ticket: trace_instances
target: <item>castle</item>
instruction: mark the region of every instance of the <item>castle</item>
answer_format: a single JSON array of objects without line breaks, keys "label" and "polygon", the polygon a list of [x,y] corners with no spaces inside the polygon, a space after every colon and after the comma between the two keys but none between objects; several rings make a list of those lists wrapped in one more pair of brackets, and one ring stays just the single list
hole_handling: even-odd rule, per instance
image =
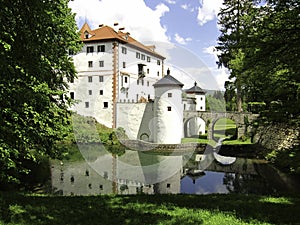
[{"label": "castle", "polygon": [[[78,78],[69,83],[70,97],[78,102],[72,107],[72,110],[84,116],[92,116],[100,123],[112,128],[123,127],[127,135],[131,139],[140,139],[146,141],[157,143],[175,144],[180,143],[183,136],[183,111],[205,111],[205,91],[198,87],[196,81],[194,86],[186,90],[182,89],[184,85],[172,76],[169,68],[165,76],[164,59],[166,58],[155,51],[155,46],[147,46],[132,38],[128,32],[123,32],[124,28],[119,28],[117,31],[112,27],[100,25],[99,28],[92,30],[86,22],[80,30],[80,37],[83,43],[82,49],[77,55],[72,55],[77,73]],[[188,133],[193,134],[205,133],[205,124],[196,118],[188,123]]]}]

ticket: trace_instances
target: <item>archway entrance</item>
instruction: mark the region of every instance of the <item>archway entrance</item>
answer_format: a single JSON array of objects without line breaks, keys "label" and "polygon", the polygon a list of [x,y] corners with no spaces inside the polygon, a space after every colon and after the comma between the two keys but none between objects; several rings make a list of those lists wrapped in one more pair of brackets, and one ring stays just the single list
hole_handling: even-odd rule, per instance
[{"label": "archway entrance", "polygon": [[205,122],[202,118],[198,117],[192,117],[185,122],[184,127],[184,137],[187,138],[199,138],[199,136],[202,136],[206,134],[206,131]]}]

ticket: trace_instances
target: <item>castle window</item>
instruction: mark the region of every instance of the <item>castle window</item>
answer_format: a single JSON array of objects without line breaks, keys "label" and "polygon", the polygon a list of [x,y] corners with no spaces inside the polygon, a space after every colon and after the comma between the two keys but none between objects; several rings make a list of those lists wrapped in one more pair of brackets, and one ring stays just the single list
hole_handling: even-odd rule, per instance
[{"label": "castle window", "polygon": [[88,67],[93,67],[93,61],[88,61]]},{"label": "castle window", "polygon": [[105,45],[98,45],[97,47],[97,51],[100,52],[105,52]]},{"label": "castle window", "polygon": [[150,72],[149,67],[147,70],[147,74],[151,73]]},{"label": "castle window", "polygon": [[143,69],[145,65],[143,64],[138,64],[138,74],[139,78],[141,78],[145,77],[145,73]]},{"label": "castle window", "polygon": [[137,85],[139,85],[139,79],[137,79]]},{"label": "castle window", "polygon": [[126,62],[123,62],[123,68],[126,68]]},{"label": "castle window", "polygon": [[73,99],[74,99],[74,92],[70,92],[70,98]]},{"label": "castle window", "polygon": [[172,93],[168,93],[168,97],[171,98],[172,97]]},{"label": "castle window", "polygon": [[143,54],[141,54],[141,59],[144,60],[145,60],[145,55]]},{"label": "castle window", "polygon": [[93,53],[94,51],[94,47],[92,46],[88,46],[87,49],[87,53]]},{"label": "castle window", "polygon": [[168,106],[167,109],[169,111],[173,110],[172,109],[171,106]]},{"label": "castle window", "polygon": [[90,90],[88,91],[89,95],[92,95],[92,90]]},{"label": "castle window", "polygon": [[124,77],[124,82],[127,83],[128,83],[128,77]]},{"label": "castle window", "polygon": [[90,82],[91,84],[92,80],[92,76],[88,76],[88,82]]},{"label": "castle window", "polygon": [[85,108],[89,108],[89,102],[85,102]]},{"label": "castle window", "polygon": [[148,55],[147,58],[147,62],[151,62],[151,59]]},{"label": "castle window", "polygon": [[104,82],[104,77],[103,76],[99,76],[99,82]]},{"label": "castle window", "polygon": [[170,188],[171,186],[171,184],[169,183],[167,183],[167,188]]},{"label": "castle window", "polygon": [[160,65],[160,60],[157,60],[157,65]]},{"label": "castle window", "polygon": [[151,85],[150,84],[148,80],[147,82],[147,86]]},{"label": "castle window", "polygon": [[103,90],[100,90],[99,93],[101,95],[103,95]]},{"label": "castle window", "polygon": [[160,74],[158,70],[157,75],[158,77]]},{"label": "castle window", "polygon": [[104,61],[99,61],[99,67],[104,67]]},{"label": "castle window", "polygon": [[201,97],[200,100],[203,101],[203,97]]},{"label": "castle window", "polygon": [[100,184],[99,187],[100,190],[103,190],[103,185]]},{"label": "castle window", "polygon": [[136,58],[139,59],[140,59],[140,53],[138,52],[136,52]]},{"label": "castle window", "polygon": [[141,83],[142,81],[142,87],[144,84],[144,80],[142,78]]},{"label": "castle window", "polygon": [[104,102],[103,105],[104,108],[108,108],[108,102]]},{"label": "castle window", "polygon": [[122,50],[121,50],[123,54],[127,54],[127,48],[123,47],[122,46]]}]

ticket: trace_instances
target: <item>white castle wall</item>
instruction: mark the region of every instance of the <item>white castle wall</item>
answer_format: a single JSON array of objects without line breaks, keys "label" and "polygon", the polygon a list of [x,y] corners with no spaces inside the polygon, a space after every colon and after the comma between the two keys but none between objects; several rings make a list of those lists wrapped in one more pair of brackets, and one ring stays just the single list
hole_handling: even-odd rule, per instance
[{"label": "white castle wall", "polygon": [[133,104],[118,103],[117,106],[117,127],[121,127],[124,128],[129,139],[137,139],[138,137],[138,133],[142,122],[143,114],[145,110],[146,106],[146,103],[131,103]]},{"label": "white castle wall", "polygon": [[[74,64],[78,73],[78,79],[74,79],[74,83],[69,83],[70,91],[74,96],[77,102],[71,109],[79,114],[86,116],[94,116],[98,122],[108,127],[112,127],[113,120],[112,116],[113,110],[112,94],[113,90],[112,84],[113,68],[113,41],[101,42],[94,43],[85,43],[81,52],[73,56]],[[153,84],[162,77],[163,60],[147,52],[133,48],[129,45],[119,43],[117,55],[117,63],[116,68],[118,76],[117,89],[117,102],[135,103],[139,101],[141,97],[154,99],[154,91]],[[138,64],[144,64],[145,77],[138,81]],[[138,131],[137,125],[133,125],[129,122],[129,129],[136,138]],[[98,45],[105,45],[105,52],[97,52]],[[94,47],[94,53],[87,53],[87,47]],[[144,55],[144,59],[136,57],[137,52]],[[126,54],[122,52],[122,48],[126,48]],[[104,62],[104,66],[100,66],[100,61]],[[100,76],[104,78],[100,83]],[[92,62],[92,67],[89,66],[89,62]],[[92,77],[92,83],[88,80]],[[125,83],[125,77],[127,77],[127,83]],[[125,122],[121,122],[123,127]],[[139,114],[144,111],[138,111]],[[103,106],[107,103],[107,107]],[[160,63],[157,63],[158,59]],[[117,124],[117,127],[121,125]]]},{"label": "white castle wall", "polygon": [[205,104],[206,106],[205,101],[205,94],[201,95],[195,95],[196,101],[196,111],[205,111],[206,109]]}]

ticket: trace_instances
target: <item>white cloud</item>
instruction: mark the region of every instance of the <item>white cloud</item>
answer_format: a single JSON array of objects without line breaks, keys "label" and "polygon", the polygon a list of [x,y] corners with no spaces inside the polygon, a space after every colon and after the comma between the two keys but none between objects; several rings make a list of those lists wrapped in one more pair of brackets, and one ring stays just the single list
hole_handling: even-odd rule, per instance
[{"label": "white cloud", "polygon": [[202,6],[198,8],[198,15],[197,17],[199,25],[201,26],[210,21],[216,18],[219,12],[223,2],[223,0],[202,0],[201,3]]},{"label": "white cloud", "polygon": [[182,7],[181,8],[185,10],[187,10],[191,12],[194,12],[195,10],[196,9],[189,4],[184,4],[180,6]]},{"label": "white cloud", "polygon": [[217,57],[218,53],[218,52],[216,48],[214,47],[216,46],[210,46],[208,47],[203,49],[203,53],[208,54],[214,57],[215,60],[218,60],[218,55]]},{"label": "white cloud", "polygon": [[187,4],[183,4],[182,6],[181,4],[181,8],[185,9],[186,11],[188,9],[188,5]]},{"label": "white cloud", "polygon": [[164,1],[170,4],[176,4],[176,1],[174,0],[166,0]]},{"label": "white cloud", "polygon": [[186,45],[188,43],[186,42],[192,41],[192,39],[188,37],[189,38],[185,38],[181,37],[177,32],[174,37],[175,41],[178,43],[182,45]]},{"label": "white cloud", "polygon": [[76,13],[76,20],[78,24],[82,25],[82,21],[87,20],[92,29],[98,28],[99,23],[113,27],[114,22],[118,22],[120,27],[125,27],[125,31],[130,32],[132,37],[142,42],[145,41],[159,41],[168,42],[169,40],[166,34],[166,27],[161,25],[161,19],[169,9],[165,4],[161,3],[153,10],[147,6],[143,0],[132,0],[128,1],[110,0],[76,0],[70,1],[69,5],[73,12]]},{"label": "white cloud", "polygon": [[[224,85],[225,81],[230,80],[228,79],[229,75],[229,72],[226,68],[222,67],[223,68],[218,68],[217,65],[214,67],[210,67],[209,69],[214,76],[217,83],[217,84],[221,90],[224,90]],[[214,47],[216,46],[210,46],[208,47],[203,49],[203,53],[210,55],[212,58],[212,60],[218,61],[218,50]]]}]

